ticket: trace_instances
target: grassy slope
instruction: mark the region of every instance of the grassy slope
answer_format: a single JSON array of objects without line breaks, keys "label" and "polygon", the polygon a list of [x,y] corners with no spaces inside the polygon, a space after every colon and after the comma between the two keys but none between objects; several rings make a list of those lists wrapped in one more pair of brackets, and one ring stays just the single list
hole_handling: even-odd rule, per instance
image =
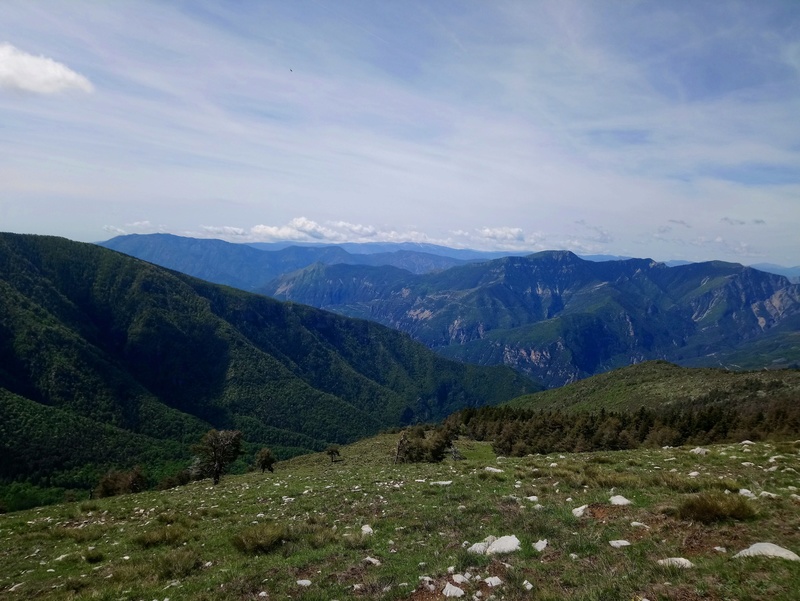
[{"label": "grassy slope", "polygon": [[[800,563],[777,559],[734,559],[731,555],[756,542],[771,542],[800,553],[797,498],[791,498],[800,468],[800,443],[714,446],[706,457],[680,449],[657,449],[584,455],[542,456],[499,460],[486,444],[459,442],[467,460],[433,465],[392,465],[391,458],[397,436],[385,435],[342,448],[342,461],[333,465],[325,454],[309,455],[278,464],[276,474],[231,476],[214,488],[207,480],[173,490],[55,506],[0,516],[0,598],[75,599],[250,599],[291,597],[297,599],[440,599],[450,566],[478,577],[499,576],[504,583],[498,591],[476,581],[462,586],[468,594],[494,592],[509,600],[719,599],[791,601],[800,589]],[[678,518],[675,510],[696,492],[722,492],[725,488],[768,491],[779,496],[748,501],[756,513],[755,519],[706,525]],[[522,551],[495,559],[467,554],[462,544],[511,533],[522,541]],[[660,567],[656,560],[684,556],[696,565],[688,570]],[[253,554],[238,550],[235,538],[263,544],[268,550]],[[621,494],[634,501],[631,507],[612,507],[608,501],[611,494]],[[420,577],[432,578],[437,595],[426,595]],[[571,508],[590,505],[584,518],[573,517]],[[609,540],[630,540],[630,548],[613,549]],[[532,547],[541,538],[549,542],[542,553]],[[362,538],[361,526],[369,524],[374,535]],[[308,589],[296,585],[301,578],[312,581]],[[522,588],[525,579],[535,585],[531,593]],[[487,473],[485,466],[498,466],[502,473]],[[368,556],[380,560],[379,566],[364,563]],[[637,520],[650,528],[631,526]],[[538,495],[538,503],[524,497]]]},{"label": "grassy slope", "polygon": [[651,361],[600,374],[560,388],[523,396],[511,401],[507,405],[532,409],[593,410],[635,410],[642,406],[654,408],[676,402],[695,400],[714,390],[724,392],[730,400],[747,400],[753,392],[747,381],[754,380],[765,386],[777,379],[786,385],[771,394],[800,396],[800,371],[795,370],[739,372],[710,368],[685,368],[663,361]]}]

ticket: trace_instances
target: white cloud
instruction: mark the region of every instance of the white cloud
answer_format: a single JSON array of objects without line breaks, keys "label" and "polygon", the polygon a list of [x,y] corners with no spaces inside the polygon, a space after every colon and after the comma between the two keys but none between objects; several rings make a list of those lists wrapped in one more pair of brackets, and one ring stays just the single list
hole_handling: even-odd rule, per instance
[{"label": "white cloud", "polygon": [[20,50],[8,43],[1,43],[0,48],[0,87],[39,94],[53,94],[69,90],[77,90],[89,93],[93,92],[93,86],[87,78],[72,70],[63,64],[46,57],[32,55]]}]

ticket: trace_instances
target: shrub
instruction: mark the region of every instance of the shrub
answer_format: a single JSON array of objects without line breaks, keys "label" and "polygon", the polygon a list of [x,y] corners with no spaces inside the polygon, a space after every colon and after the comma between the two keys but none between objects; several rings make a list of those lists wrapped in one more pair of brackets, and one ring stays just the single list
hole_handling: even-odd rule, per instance
[{"label": "shrub", "polygon": [[743,497],[739,495],[731,495],[704,493],[687,498],[678,508],[678,514],[680,518],[696,521],[706,524],[718,521],[733,520],[746,520],[755,518],[756,513],[751,504]]},{"label": "shrub", "polygon": [[139,466],[135,466],[131,471],[123,471],[111,470],[103,476],[94,491],[95,496],[100,498],[114,496],[121,494],[125,494],[141,492],[147,488],[147,479]]}]

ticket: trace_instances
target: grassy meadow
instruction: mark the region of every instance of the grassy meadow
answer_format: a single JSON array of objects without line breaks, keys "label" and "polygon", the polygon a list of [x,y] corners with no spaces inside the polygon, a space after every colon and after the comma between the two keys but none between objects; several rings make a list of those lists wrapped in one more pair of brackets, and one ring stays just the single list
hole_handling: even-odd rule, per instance
[{"label": "grassy meadow", "polygon": [[[205,600],[314,599],[439,599],[448,582],[464,591],[463,599],[616,600],[796,600],[800,586],[800,562],[767,558],[733,558],[734,554],[757,542],[770,542],[800,554],[800,442],[712,445],[707,455],[692,454],[691,447],[511,458],[495,457],[489,444],[459,440],[456,445],[467,459],[436,464],[392,464],[397,435],[386,434],[341,448],[341,461],[333,463],[326,454],[307,455],[277,464],[275,473],[226,476],[216,488],[207,480],[170,490],[64,504],[0,515],[0,599]],[[516,535],[521,549],[506,555],[474,555],[465,548],[490,536]],[[683,556],[695,565],[688,569],[659,566],[657,560]],[[633,502],[625,507],[610,504],[611,495],[621,495]],[[496,575],[503,583],[491,588],[484,578]],[[615,549],[608,542],[625,539],[631,545]],[[758,498],[750,500],[736,493],[747,488]],[[571,510],[586,505],[583,517],[576,517]]]}]

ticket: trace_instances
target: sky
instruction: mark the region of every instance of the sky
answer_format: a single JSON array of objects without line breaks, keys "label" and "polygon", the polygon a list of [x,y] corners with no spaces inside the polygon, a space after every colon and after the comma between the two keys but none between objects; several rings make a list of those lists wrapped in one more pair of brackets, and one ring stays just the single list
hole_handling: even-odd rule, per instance
[{"label": "sky", "polygon": [[800,265],[800,0],[555,0],[401,0],[68,1],[3,0],[0,15],[0,231],[57,235],[80,241],[102,241],[121,234],[162,232],[240,242],[425,242],[463,248],[531,252],[548,249],[677,260]]}]

